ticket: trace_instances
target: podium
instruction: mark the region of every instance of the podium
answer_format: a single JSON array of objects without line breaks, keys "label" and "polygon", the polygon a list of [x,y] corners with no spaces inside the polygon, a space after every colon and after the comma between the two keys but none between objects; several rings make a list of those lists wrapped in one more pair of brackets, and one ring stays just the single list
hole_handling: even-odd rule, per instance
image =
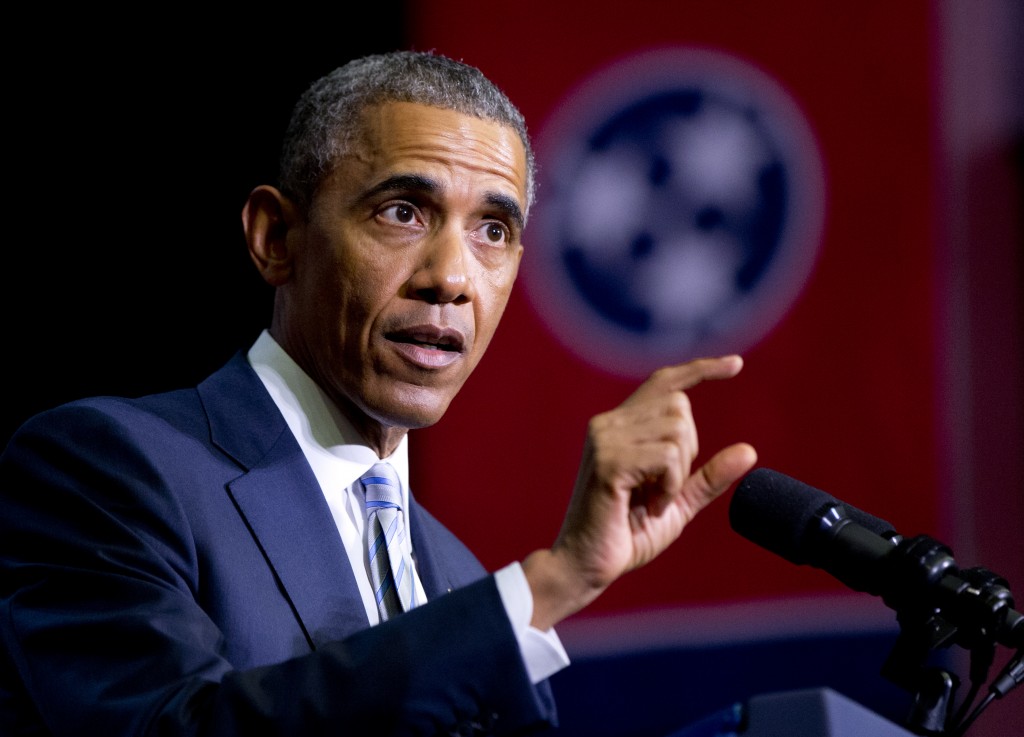
[{"label": "podium", "polygon": [[665,737],[915,737],[911,732],[828,687],[758,695],[711,715]]}]

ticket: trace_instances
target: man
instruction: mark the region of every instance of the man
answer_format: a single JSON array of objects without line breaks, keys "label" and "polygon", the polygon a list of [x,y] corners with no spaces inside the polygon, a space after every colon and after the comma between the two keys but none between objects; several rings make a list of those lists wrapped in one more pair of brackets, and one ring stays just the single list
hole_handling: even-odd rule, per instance
[{"label": "man", "polygon": [[[407,431],[437,422],[486,350],[515,282],[534,185],[534,160],[522,118],[506,97],[473,68],[430,53],[401,52],[358,59],[315,83],[297,104],[283,147],[279,187],[257,186],[243,208],[243,225],[253,262],[276,293],[270,330],[196,388],[136,399],[90,398],[30,419],[11,440],[0,462],[0,629],[3,645],[0,680],[3,734],[232,735],[523,733],[556,722],[546,678],[568,663],[553,626],[587,605],[622,574],[645,564],[667,547],[695,514],[753,466],[756,454],[746,443],[727,447],[696,469],[697,437],[685,390],[706,379],[729,379],[742,368],[739,356],[700,360],[659,370],[619,407],[593,418],[565,522],[553,545],[489,575],[466,548],[416,502],[408,488]],[[367,553],[380,525],[408,528]]]}]

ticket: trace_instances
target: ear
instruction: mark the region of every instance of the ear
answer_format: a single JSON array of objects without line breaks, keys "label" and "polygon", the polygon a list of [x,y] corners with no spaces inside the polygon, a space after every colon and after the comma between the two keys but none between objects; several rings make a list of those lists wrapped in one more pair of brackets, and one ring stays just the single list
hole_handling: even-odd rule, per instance
[{"label": "ear", "polygon": [[261,185],[251,192],[242,210],[242,223],[250,256],[264,280],[273,287],[284,285],[290,278],[292,269],[292,255],[287,237],[290,229],[298,222],[298,211],[293,202],[277,189],[268,185]]}]

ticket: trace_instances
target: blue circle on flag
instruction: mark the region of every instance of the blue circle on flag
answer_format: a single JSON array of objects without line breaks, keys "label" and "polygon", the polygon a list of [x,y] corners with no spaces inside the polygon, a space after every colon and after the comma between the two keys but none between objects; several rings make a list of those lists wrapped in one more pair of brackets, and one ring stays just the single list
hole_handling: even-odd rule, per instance
[{"label": "blue circle on flag", "polygon": [[824,181],[818,151],[808,123],[779,83],[753,66],[727,54],[707,50],[673,49],[640,54],[600,71],[564,99],[536,137],[539,172],[538,199],[525,240],[524,281],[532,305],[561,343],[588,363],[618,375],[641,376],[662,365],[702,356],[745,351],[759,341],[783,318],[810,276],[819,243],[824,207]]}]

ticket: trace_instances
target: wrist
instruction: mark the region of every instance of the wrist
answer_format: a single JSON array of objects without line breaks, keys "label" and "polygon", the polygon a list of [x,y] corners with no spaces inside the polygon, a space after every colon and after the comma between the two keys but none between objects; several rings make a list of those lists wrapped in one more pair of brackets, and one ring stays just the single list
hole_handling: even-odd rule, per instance
[{"label": "wrist", "polygon": [[587,583],[584,576],[567,560],[565,555],[548,549],[541,549],[530,554],[521,564],[533,597],[533,612],[530,625],[542,631],[549,630],[561,621],[584,608],[600,595],[602,588],[595,588]]}]

